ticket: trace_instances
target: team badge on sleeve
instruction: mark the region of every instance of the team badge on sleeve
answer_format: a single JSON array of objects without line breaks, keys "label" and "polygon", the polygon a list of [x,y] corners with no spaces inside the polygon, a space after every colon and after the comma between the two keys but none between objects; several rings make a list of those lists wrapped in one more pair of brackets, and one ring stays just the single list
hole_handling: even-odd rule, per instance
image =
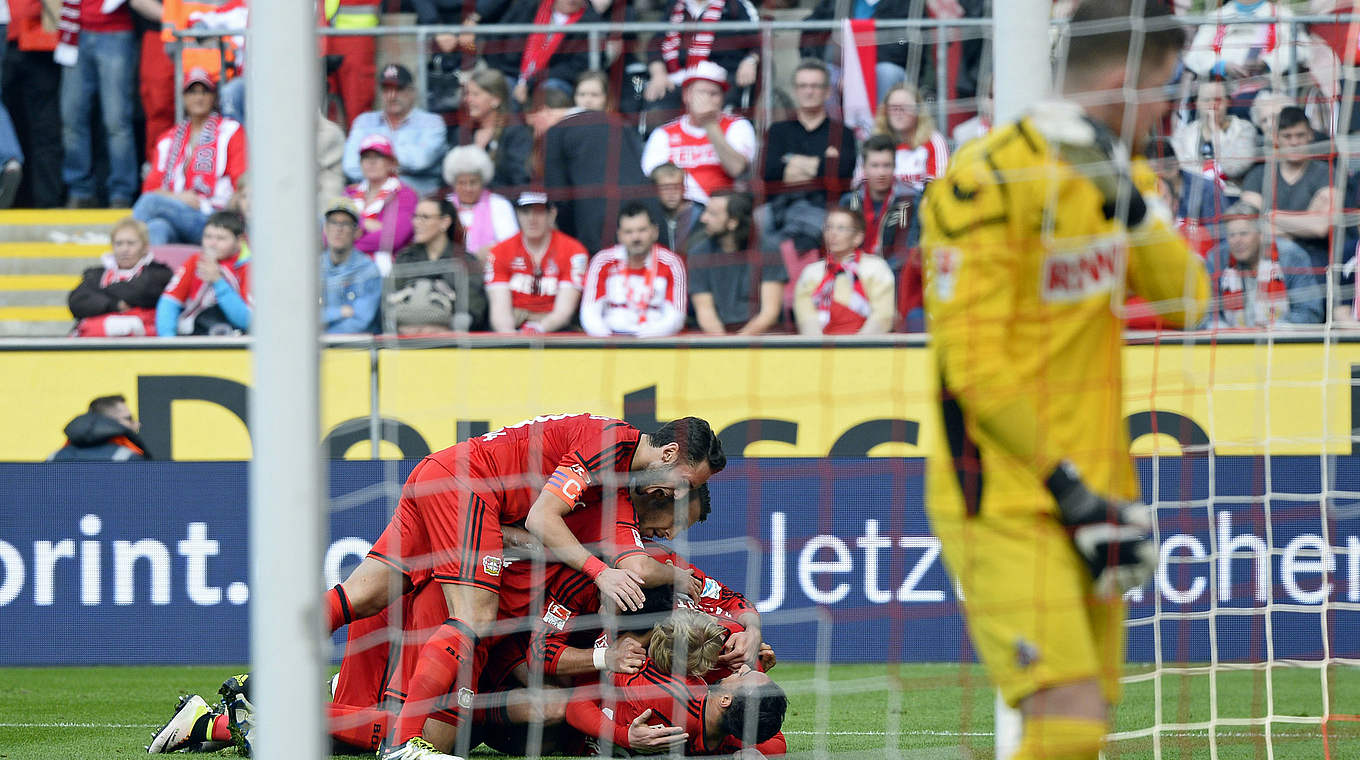
[{"label": "team badge on sleeve", "polygon": [[549,624],[559,630],[563,630],[568,620],[573,614],[571,610],[558,603],[551,603],[547,609],[543,618],[544,622]]}]

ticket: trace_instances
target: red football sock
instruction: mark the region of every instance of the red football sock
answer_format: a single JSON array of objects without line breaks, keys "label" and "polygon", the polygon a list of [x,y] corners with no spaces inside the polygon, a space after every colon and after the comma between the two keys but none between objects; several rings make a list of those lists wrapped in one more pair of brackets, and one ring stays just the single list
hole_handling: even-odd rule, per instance
[{"label": "red football sock", "polygon": [[209,738],[214,741],[231,741],[232,738],[229,727],[229,717],[226,713],[215,716],[212,724]]},{"label": "red football sock", "polygon": [[341,585],[338,584],[331,589],[327,591],[324,597],[328,620],[329,631],[333,633],[345,624],[352,622],[352,612],[348,598]]},{"label": "red football sock", "polygon": [[463,714],[457,703],[457,694],[450,695],[457,683],[470,689],[476,683],[477,675],[474,659],[478,637],[462,621],[450,618],[439,627],[420,651],[419,660],[407,686],[407,697],[394,726],[394,745],[399,745],[421,734],[425,720],[443,705],[442,697],[451,696],[452,702],[446,711],[455,727],[461,726]]},{"label": "red football sock", "polygon": [[330,735],[338,741],[362,750],[376,751],[386,733],[391,715],[387,711],[376,707],[365,708],[332,703],[327,706]]}]

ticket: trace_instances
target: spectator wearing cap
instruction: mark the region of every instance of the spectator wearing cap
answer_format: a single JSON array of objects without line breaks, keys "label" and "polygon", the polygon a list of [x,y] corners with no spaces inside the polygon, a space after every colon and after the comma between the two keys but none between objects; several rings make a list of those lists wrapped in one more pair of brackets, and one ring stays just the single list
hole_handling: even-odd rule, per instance
[{"label": "spectator wearing cap", "polygon": [[417,95],[410,70],[399,64],[388,64],[382,70],[382,110],[362,113],[352,123],[346,143],[343,164],[346,176],[352,181],[358,181],[362,175],[360,164],[360,146],[369,136],[380,135],[391,142],[401,179],[421,196],[438,189],[440,162],[445,152],[446,125],[440,117],[416,106]]},{"label": "spectator wearing cap", "polygon": [[547,194],[541,191],[527,191],[520,194],[516,202],[520,233],[494,246],[485,260],[485,279],[492,329],[497,332],[550,333],[569,327],[576,316],[590,255],[580,242],[554,228],[556,212],[549,203]]},{"label": "spectator wearing cap", "polygon": [[578,240],[589,251],[614,245],[614,220],[626,195],[644,194],[647,181],[641,170],[642,140],[636,129],[630,126],[615,112],[574,107],[558,93],[550,90],[543,94],[544,106],[533,114],[535,130],[543,130],[543,161],[544,183],[550,198],[556,203],[558,228]]},{"label": "spectator wearing cap", "polygon": [[386,299],[385,321],[400,334],[419,334],[436,332],[485,330],[488,310],[482,262],[466,251],[457,211],[447,199],[432,196],[421,200],[413,217],[414,238],[412,243],[397,254],[392,271],[392,291]]},{"label": "spectator wearing cap", "polygon": [[359,236],[354,246],[373,259],[384,273],[390,270],[393,253],[407,245],[412,237],[411,221],[418,199],[417,194],[397,176],[398,164],[392,144],[384,135],[374,134],[364,139],[358,147],[362,179],[346,188],[346,195],[357,203],[360,215]]},{"label": "spectator wearing cap", "polygon": [[326,250],[322,254],[320,264],[322,287],[322,323],[327,334],[347,334],[373,332],[376,326],[382,288],[382,275],[372,259],[355,250],[363,215],[355,201],[349,198],[338,198],[330,204],[325,213]]},{"label": "spectator wearing cap", "polygon": [[[750,31],[721,32],[721,21],[756,22],[760,20],[755,6],[747,0],[672,0],[669,19],[675,30],[655,36],[648,51],[649,80],[644,92],[644,99],[655,108],[676,109],[682,105],[674,92],[689,80],[689,71],[704,64],[715,64],[724,83],[719,101],[726,95],[729,105],[742,105],[741,101],[749,98],[759,74],[759,36]],[[696,23],[709,27],[697,32],[679,32],[679,24]]]},{"label": "spectator wearing cap", "polygon": [[216,111],[216,85],[203,69],[193,69],[184,78],[183,101],[186,118],[158,137],[140,198],[133,207],[133,216],[147,224],[152,246],[173,243],[196,244],[202,237],[204,223],[210,214],[225,207],[235,191],[237,182],[246,169],[246,134],[240,123],[222,116]]},{"label": "spectator wearing cap", "polygon": [[500,72],[511,85],[510,97],[521,106],[527,105],[531,94],[541,86],[553,88],[571,97],[577,77],[590,68],[586,36],[580,33],[569,35],[566,29],[576,23],[600,23],[604,20],[586,0],[513,0],[497,22],[503,24],[551,24],[555,29],[552,33],[536,32],[524,38],[503,36],[491,38],[485,42],[484,57],[490,67]]},{"label": "spectator wearing cap", "polygon": [[756,151],[756,138],[753,126],[748,120],[721,112],[723,95],[729,85],[722,67],[710,61],[702,61],[687,73],[683,91],[685,114],[655,130],[650,136],[643,151],[642,170],[648,176],[658,166],[669,161],[686,171],[685,197],[703,204],[712,192],[733,187],[734,180],[748,171]]},{"label": "spectator wearing cap", "polygon": [[478,70],[465,82],[463,98],[464,117],[452,131],[450,143],[457,146],[474,145],[484,150],[494,163],[494,173],[488,184],[494,189],[510,192],[527,184],[531,177],[529,164],[534,142],[532,131],[524,124],[513,123],[509,112],[510,96],[505,77],[493,70]]},{"label": "spectator wearing cap", "polygon": [[1208,256],[1209,273],[1220,297],[1216,325],[1223,327],[1269,327],[1276,324],[1319,324],[1325,320],[1326,287],[1323,279],[1312,267],[1307,254],[1297,245],[1278,245],[1288,240],[1268,238],[1269,227],[1256,209],[1248,204],[1238,202],[1225,212],[1226,241]]},{"label": "spectator wearing cap", "polygon": [[836,200],[850,187],[856,161],[854,131],[827,114],[826,104],[831,82],[827,65],[816,59],[804,59],[793,74],[795,118],[772,124],[767,132],[764,149],[764,178],[768,213],[765,217],[764,237],[772,241],[794,240],[798,250],[807,251],[817,247],[828,203]]},{"label": "spectator wearing cap", "polygon": [[1204,176],[1222,187],[1226,196],[1234,199],[1240,195],[1240,180],[1255,162],[1257,154],[1256,143],[1257,133],[1251,122],[1229,113],[1226,86],[1222,81],[1207,81],[1200,84],[1197,94],[1197,117],[1194,121],[1182,124],[1174,130],[1170,142],[1183,169]]},{"label": "spectator wearing cap", "polygon": [[137,191],[138,165],[133,129],[133,98],[137,53],[132,14],[127,4],[105,0],[62,0],[55,60],[64,66],[60,95],[64,157],[62,176],[68,190],[68,207],[76,209],[99,206],[100,194],[94,164],[94,135],[91,122],[94,104],[99,104],[109,168],[105,192],[110,207],[129,208]]},{"label": "spectator wearing cap", "polygon": [[592,258],[585,282],[580,313],[581,327],[590,335],[600,337],[623,335],[639,337],[662,337],[674,335],[683,328],[687,310],[686,272],[684,262],[673,252],[657,244],[658,229],[647,206],[635,200],[624,206],[618,218],[618,245],[599,252]]},{"label": "spectator wearing cap", "polygon": [[519,230],[514,208],[504,196],[490,191],[487,187],[494,173],[491,160],[483,149],[473,145],[464,145],[450,150],[444,160],[443,171],[445,180],[452,189],[446,196],[458,211],[460,223],[464,231],[466,249],[484,261],[492,246],[515,235]]}]

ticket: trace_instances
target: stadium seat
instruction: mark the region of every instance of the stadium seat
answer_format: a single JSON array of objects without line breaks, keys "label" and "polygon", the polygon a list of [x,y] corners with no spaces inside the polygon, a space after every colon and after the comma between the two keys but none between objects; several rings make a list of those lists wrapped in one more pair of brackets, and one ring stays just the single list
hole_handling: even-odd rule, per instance
[{"label": "stadium seat", "polygon": [[184,244],[163,244],[152,247],[152,252],[155,260],[176,271],[192,256],[200,252],[201,248],[197,246]]},{"label": "stadium seat", "polygon": [[797,251],[793,241],[785,240],[780,245],[780,253],[788,275],[784,296],[784,307],[786,311],[792,309],[794,294],[797,281],[802,270],[809,264],[819,259],[821,255],[820,250],[813,250],[801,255]]}]

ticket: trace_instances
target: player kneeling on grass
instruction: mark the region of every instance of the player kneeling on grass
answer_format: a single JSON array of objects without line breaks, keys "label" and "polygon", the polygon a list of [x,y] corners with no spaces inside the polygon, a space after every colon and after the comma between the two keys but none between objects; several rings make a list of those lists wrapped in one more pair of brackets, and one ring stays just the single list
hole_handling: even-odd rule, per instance
[{"label": "player kneeling on grass", "polygon": [[[1203,264],[1174,229],[1138,147],[1168,110],[1166,85],[1171,79],[1186,37],[1165,0],[1084,0],[1072,15],[1062,99],[1036,104],[1027,115],[967,144],[925,193],[922,211],[926,311],[940,384],[940,401],[927,477],[929,517],[950,571],[960,585],[971,639],[1006,702],[1023,713],[1023,738],[1013,760],[1096,760],[1120,695],[1126,615],[1121,593],[1148,580],[1158,558],[1149,508],[1135,503],[1140,489],[1129,452],[1129,430],[1122,411],[1122,309],[1126,288],[1156,306],[1166,326],[1197,325],[1206,307],[1208,286]],[[1133,150],[1116,133],[1127,127]]]}]

